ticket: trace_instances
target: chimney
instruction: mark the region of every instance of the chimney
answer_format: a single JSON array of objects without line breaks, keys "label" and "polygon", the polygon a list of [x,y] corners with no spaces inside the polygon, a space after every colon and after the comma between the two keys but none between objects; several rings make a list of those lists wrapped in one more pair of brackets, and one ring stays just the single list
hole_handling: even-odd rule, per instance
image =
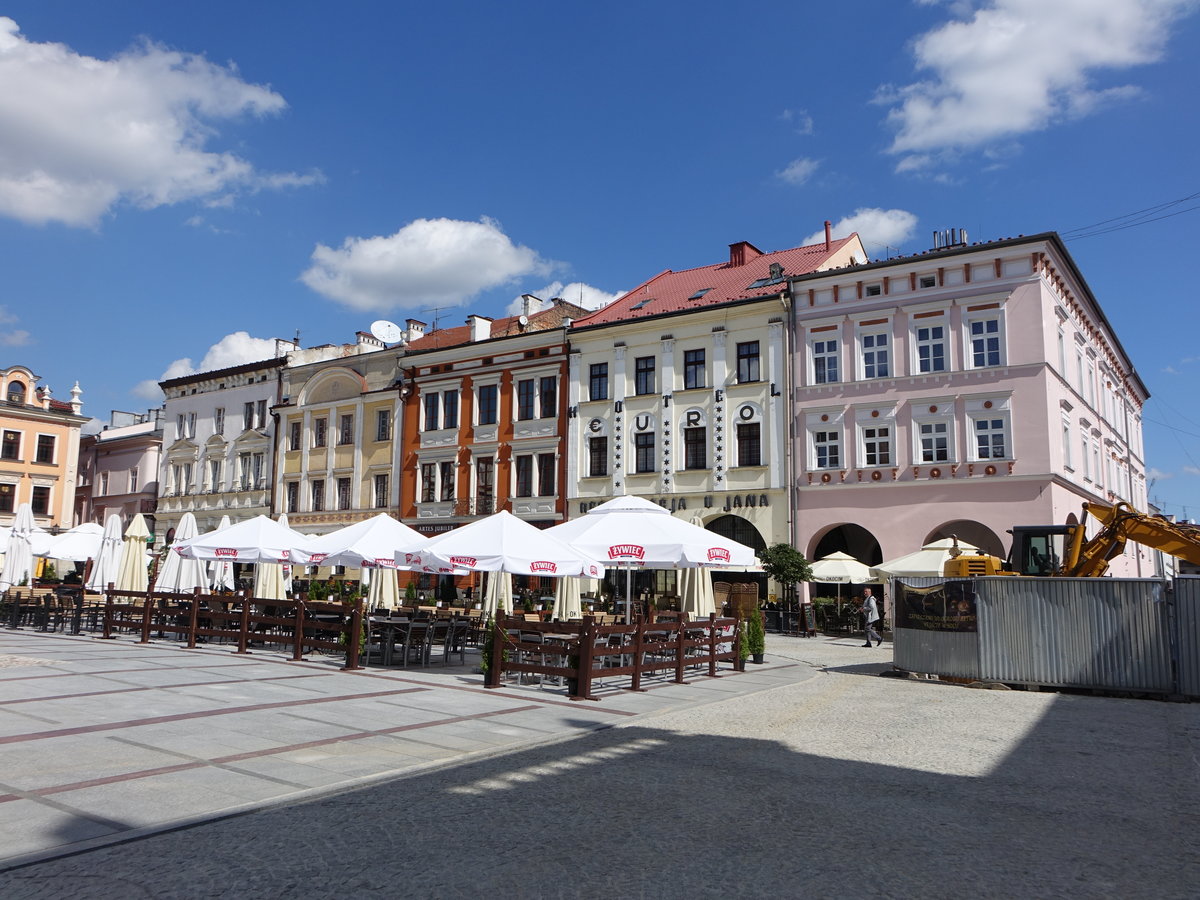
[{"label": "chimney", "polygon": [[824,224],[825,236],[825,248],[826,252],[830,252],[832,239],[831,234],[831,228],[832,224],[830,220],[825,220]]},{"label": "chimney", "polygon": [[371,347],[379,349],[385,348],[386,344],[370,333],[361,331],[356,331],[356,344],[360,347]]},{"label": "chimney", "polygon": [[729,265],[732,267],[737,267],[745,265],[748,261],[763,255],[761,251],[749,242],[745,241],[741,241],[730,245],[730,258]]},{"label": "chimney", "polygon": [[486,317],[472,314],[467,318],[466,323],[469,327],[470,331],[470,341],[475,342],[486,340],[491,337],[491,330],[492,320]]},{"label": "chimney", "polygon": [[533,315],[541,310],[542,302],[538,297],[530,294],[524,294],[521,296],[522,304],[522,314],[528,317]]},{"label": "chimney", "polygon": [[415,341],[425,336],[426,323],[411,318],[406,320],[406,341],[411,342]]},{"label": "chimney", "polygon": [[51,408],[52,389],[47,385],[40,389],[40,397],[42,408],[48,410]]}]

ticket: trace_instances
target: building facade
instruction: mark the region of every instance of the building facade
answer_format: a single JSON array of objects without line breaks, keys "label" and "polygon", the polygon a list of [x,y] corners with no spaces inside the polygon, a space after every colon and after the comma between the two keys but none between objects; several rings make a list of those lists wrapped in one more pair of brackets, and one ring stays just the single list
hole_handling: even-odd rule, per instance
[{"label": "building facade", "polygon": [[45,529],[70,527],[73,523],[79,463],[80,429],[89,420],[82,414],[81,391],[77,382],[72,390],[70,402],[54,400],[49,386],[38,386],[39,377],[26,367],[15,365],[0,370],[0,394],[5,402],[0,405],[0,525],[11,525],[19,504],[30,503],[37,525]]},{"label": "building facade", "polygon": [[[794,421],[795,546],[811,560],[841,549],[868,565],[898,557],[932,540],[952,535],[1004,558],[1012,525],[1078,522],[1083,500],[1125,500],[1144,510],[1148,499],[1140,412],[1149,394],[1061,240],[1054,233],[969,245],[958,233],[946,245],[925,253],[791,278],[794,341],[791,414]],[[1155,575],[1155,554],[1132,543],[1110,568],[1113,575]]]},{"label": "building facade", "polygon": [[150,530],[157,540],[155,513],[157,505],[159,477],[162,457],[163,411],[157,408],[144,414],[113,411],[109,423],[99,433],[82,437],[81,442],[75,524],[88,523],[104,524],[109,515],[117,514],[125,526],[137,514],[143,514]]},{"label": "building facade", "polygon": [[399,360],[404,350],[390,348],[369,334],[359,333],[356,344],[343,346],[337,354],[302,351],[289,354],[287,366],[281,370],[281,400],[272,410],[278,420],[279,438],[275,454],[274,514],[287,513],[289,526],[307,533],[322,534],[382,513],[399,515],[398,465],[400,444],[398,428],[402,406]]}]

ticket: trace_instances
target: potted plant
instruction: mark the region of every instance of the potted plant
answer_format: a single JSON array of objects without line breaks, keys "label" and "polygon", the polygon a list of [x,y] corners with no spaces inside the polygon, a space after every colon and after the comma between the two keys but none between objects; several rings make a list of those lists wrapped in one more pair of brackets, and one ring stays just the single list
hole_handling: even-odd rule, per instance
[{"label": "potted plant", "polygon": [[787,614],[796,614],[798,610],[795,587],[797,583],[810,581],[812,577],[811,566],[805,557],[791,545],[783,543],[777,543],[759,552],[759,558],[765,573],[783,587],[783,599],[780,616],[781,631],[788,631],[785,621]]},{"label": "potted plant", "polygon": [[411,607],[416,606],[417,602],[417,590],[415,581],[410,580],[405,589],[405,605]]},{"label": "potted plant", "polygon": [[755,664],[762,664],[764,660],[765,646],[765,632],[762,613],[761,609],[754,609],[745,620],[745,632],[743,641],[744,653],[750,656]]}]

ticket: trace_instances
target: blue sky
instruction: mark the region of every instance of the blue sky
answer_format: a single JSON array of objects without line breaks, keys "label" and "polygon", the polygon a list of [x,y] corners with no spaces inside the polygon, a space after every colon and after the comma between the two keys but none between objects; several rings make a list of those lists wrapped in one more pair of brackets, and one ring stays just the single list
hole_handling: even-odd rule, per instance
[{"label": "blue sky", "polygon": [[1200,179],[1195,175],[1200,29],[1197,0],[885,0],[832,4],[749,2],[731,6],[676,2],[581,4],[545,2],[406,4],[81,2],[17,0],[0,10],[0,135],[0,342],[8,362],[29,364],[63,400],[77,379],[90,415],[157,406],[153,381],[266,356],[264,342],[300,332],[304,345],[345,341],[378,318],[460,324],[468,311],[500,316],[522,291],[598,304],[658,272],[718,262],[732,241],[748,240],[766,251],[800,245],[830,218],[841,231],[857,228],[873,256],[928,249],[932,230],[963,226],[974,241],[1109,223],[1118,229],[1070,239],[1068,245],[1151,392],[1145,427],[1153,497],[1170,514],[1200,516],[1200,414],[1193,389],[1200,366],[1193,260],[1200,235]]}]

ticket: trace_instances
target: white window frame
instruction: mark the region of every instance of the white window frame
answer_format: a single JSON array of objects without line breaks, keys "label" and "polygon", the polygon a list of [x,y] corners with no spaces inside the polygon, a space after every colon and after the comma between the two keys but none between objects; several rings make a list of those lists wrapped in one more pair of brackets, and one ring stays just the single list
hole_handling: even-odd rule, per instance
[{"label": "white window frame", "polygon": [[[911,334],[910,338],[912,345],[911,373],[915,375],[928,374],[934,375],[950,371],[950,336],[948,317],[943,316],[914,319],[911,326]],[[921,354],[922,348],[930,348],[941,345],[942,369],[923,368]],[[923,340],[919,337],[921,329],[941,328],[941,338],[928,337]]]},{"label": "white window frame", "polygon": [[1061,418],[1062,428],[1063,450],[1063,465],[1066,470],[1074,472],[1072,443],[1073,437],[1070,417],[1065,415]]},{"label": "white window frame", "polygon": [[[868,326],[858,326],[856,330],[856,364],[858,380],[876,380],[893,377],[895,373],[894,364],[894,342],[891,321],[885,323]],[[869,356],[872,360],[871,365],[875,370],[873,374],[867,374]],[[868,341],[877,342],[875,347],[867,348]],[[877,358],[882,353],[884,360],[881,364]],[[878,370],[881,366],[887,371],[881,374]],[[882,338],[882,346],[877,343]]]},{"label": "white window frame", "polygon": [[[809,444],[809,468],[818,471],[826,471],[839,470],[845,467],[844,444],[844,432],[841,422],[835,423],[831,422],[808,428]],[[838,458],[835,464],[830,464],[828,457],[830,447],[835,450]],[[819,450],[823,446],[826,451],[825,464],[821,464]],[[825,439],[819,439],[817,435],[825,435]]]},{"label": "white window frame", "polygon": [[[888,468],[896,466],[896,430],[894,421],[890,419],[870,419],[858,422],[856,455],[861,468]],[[873,441],[877,444],[886,440],[887,447],[888,461],[884,462],[879,461],[871,462],[868,458],[869,453],[867,446],[869,441]],[[881,438],[877,435],[868,437],[867,431],[887,429],[887,438]],[[875,452],[878,454],[878,446]]]},{"label": "white window frame", "polygon": [[[913,401],[914,406],[924,409],[930,407],[937,407],[937,412],[931,413],[914,414],[912,421],[912,449],[914,465],[941,465],[958,462],[956,424],[953,399],[942,399]],[[927,436],[923,431],[923,426],[943,426],[946,440],[946,459],[925,459],[924,442]]]},{"label": "white window frame", "polygon": [[[808,341],[809,359],[809,383],[813,385],[842,383],[844,374],[842,370],[841,357],[841,339],[839,330],[833,330],[824,332],[810,333]],[[836,371],[834,379],[817,380],[817,359],[826,360],[825,370],[828,375],[828,361],[832,358]],[[833,344],[832,351],[825,349],[818,351],[817,344]]]},{"label": "white window frame", "polygon": [[[967,416],[970,433],[969,452],[971,461],[988,462],[993,462],[997,460],[1010,460],[1014,458],[1012,445],[1011,420],[1007,413],[980,413]],[[980,451],[979,445],[980,427],[983,423],[985,432],[990,435],[999,432],[1003,442],[1004,455],[999,456],[989,455],[985,456]]]},{"label": "white window frame", "polygon": [[[963,339],[964,355],[963,366],[964,370],[993,369],[1007,366],[1006,327],[1004,310],[1002,307],[963,313]],[[976,364],[975,338],[973,334],[973,328],[978,323],[996,321],[996,333],[998,361],[994,364],[986,362],[981,365]]]}]

